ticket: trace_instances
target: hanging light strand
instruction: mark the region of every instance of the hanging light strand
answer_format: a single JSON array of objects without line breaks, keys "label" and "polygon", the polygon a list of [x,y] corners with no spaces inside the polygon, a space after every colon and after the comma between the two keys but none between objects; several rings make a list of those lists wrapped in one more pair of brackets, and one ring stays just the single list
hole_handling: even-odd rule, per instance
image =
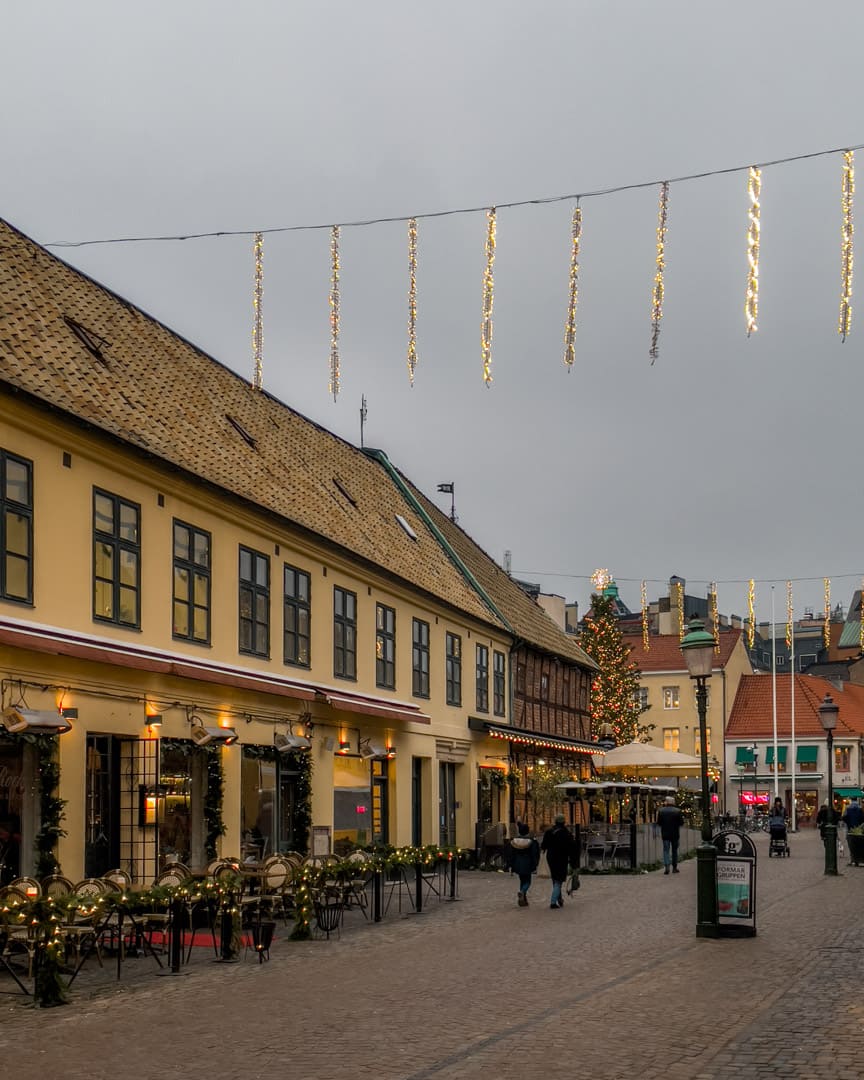
[{"label": "hanging light strand", "polygon": [[716,653],[720,653],[720,628],[717,589],[716,583],[711,582],[708,591],[708,600],[709,614],[711,621]]},{"label": "hanging light strand", "polygon": [[339,349],[341,300],[340,295],[340,226],[331,226],[331,241],[330,245],[331,263],[331,280],[329,301],[330,307],[330,362],[329,391],[336,402],[340,387],[340,360]]},{"label": "hanging light strand", "polygon": [[830,630],[831,608],[831,583],[830,578],[826,577],[823,582],[824,590],[824,609],[823,640],[826,648],[830,647]]},{"label": "hanging light strand", "polygon": [[576,320],[578,301],[578,282],[582,224],[582,211],[578,202],[573,211],[571,226],[572,245],[569,278],[569,291],[567,315],[564,338],[564,363],[570,373],[575,359],[575,336],[577,324]]},{"label": "hanging light strand", "polygon": [[748,272],[745,308],[746,331],[748,337],[759,329],[757,324],[758,316],[759,262],[761,222],[761,168],[751,166],[748,175],[748,194],[750,202],[748,218],[749,222],[747,238],[748,256]]},{"label": "hanging light strand", "polygon": [[644,579],[641,583],[641,610],[643,651],[650,651],[649,624],[649,617],[647,591],[647,583]]},{"label": "hanging light strand", "polygon": [[748,596],[747,600],[748,608],[748,616],[747,639],[749,648],[753,648],[755,640],[755,580],[751,578],[748,583]]},{"label": "hanging light strand", "polygon": [[410,384],[414,386],[414,378],[417,361],[416,340],[417,293],[416,282],[417,254],[417,222],[415,217],[408,220],[408,257],[409,279],[408,306],[408,337],[407,364]]},{"label": "hanging light strand", "polygon": [[653,293],[652,298],[652,323],[651,344],[649,352],[652,366],[659,355],[659,344],[660,326],[663,313],[665,261],[665,248],[668,212],[669,182],[665,181],[661,184],[660,189],[658,213],[658,221],[656,233],[656,262]]},{"label": "hanging light strand", "polygon": [[676,601],[677,615],[679,634],[679,640],[683,640],[685,633],[684,602],[684,586],[682,582],[676,582]]},{"label": "hanging light strand", "polygon": [[253,244],[254,273],[253,308],[254,317],[252,338],[254,371],[253,380],[253,385],[256,390],[262,389],[263,371],[263,236],[261,232],[255,232]]},{"label": "hanging light strand", "polygon": [[487,209],[487,233],[485,249],[486,262],[483,278],[483,294],[481,336],[481,351],[484,382],[488,388],[492,383],[492,347],[493,325],[494,283],[494,266],[496,243],[496,207]]},{"label": "hanging light strand", "polygon": [[855,178],[854,173],[854,152],[850,150],[844,153],[842,172],[841,207],[842,211],[841,252],[841,295],[838,331],[844,343],[851,329],[852,311],[851,305],[853,270],[853,210]]},{"label": "hanging light strand", "polygon": [[786,642],[786,646],[788,650],[792,650],[793,641],[794,625],[793,588],[791,580],[786,582],[787,600]]}]

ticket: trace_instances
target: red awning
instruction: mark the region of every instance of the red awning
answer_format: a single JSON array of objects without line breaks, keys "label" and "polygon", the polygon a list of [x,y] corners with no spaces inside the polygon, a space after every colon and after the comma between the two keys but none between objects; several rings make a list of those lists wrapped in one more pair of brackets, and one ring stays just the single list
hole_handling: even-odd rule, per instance
[{"label": "red awning", "polygon": [[431,718],[420,711],[419,707],[409,703],[393,702],[383,699],[328,691],[319,693],[318,699],[336,709],[393,720],[426,724],[431,724]]}]

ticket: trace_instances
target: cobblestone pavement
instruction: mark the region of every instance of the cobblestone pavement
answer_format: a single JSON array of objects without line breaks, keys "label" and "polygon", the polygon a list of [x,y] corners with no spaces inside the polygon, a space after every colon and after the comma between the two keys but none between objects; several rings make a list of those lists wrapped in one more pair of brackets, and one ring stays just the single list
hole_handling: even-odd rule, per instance
[{"label": "cobblestone pavement", "polygon": [[223,966],[205,962],[206,949],[180,977],[152,978],[151,961],[129,960],[120,989],[78,993],[69,1008],[35,1011],[7,994],[0,998],[0,1060],[14,1080],[85,1075],[90,1080],[147,1080],[166,1070],[185,1079],[285,1077],[313,1080],[372,1077],[384,1080],[447,1080],[588,1076],[602,1080],[739,1080],[770,1077],[857,1078],[862,1074],[862,994],[864,870],[844,865],[838,878],[824,877],[822,846],[812,832],[790,837],[791,859],[767,859],[767,837],[758,836],[757,938],[708,940],[695,938],[695,861],[684,862],[680,875],[590,876],[560,911],[548,908],[548,879],[535,882],[528,909],[517,908],[515,880],[506,874],[467,873],[460,876],[460,901],[432,903],[427,912],[368,924],[355,912],[340,939],[299,943],[276,941],[270,963]]}]

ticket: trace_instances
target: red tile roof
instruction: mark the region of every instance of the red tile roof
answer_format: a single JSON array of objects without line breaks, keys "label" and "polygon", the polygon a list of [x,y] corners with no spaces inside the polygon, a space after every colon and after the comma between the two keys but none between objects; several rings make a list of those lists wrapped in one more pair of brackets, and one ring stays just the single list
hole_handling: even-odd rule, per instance
[{"label": "red tile roof", "polygon": [[[841,691],[831,683],[816,676],[795,675],[795,722],[796,738],[805,737],[824,738],[825,733],[819,720],[818,708],[827,693],[840,708],[835,734],[856,735],[864,734],[864,687],[847,683]],[[773,708],[772,677],[768,675],[750,675],[741,678],[727,727],[727,738],[770,738],[773,734]],[[791,736],[792,675],[777,675],[777,725],[779,737],[787,738]]]},{"label": "red tile roof", "polygon": [[[644,651],[641,632],[638,636],[634,634],[624,634],[624,642],[631,645],[630,660],[634,661],[642,672],[648,674],[656,672],[686,672],[686,665],[680,647],[678,634],[656,635],[649,636],[649,651]],[[733,650],[741,636],[741,629],[725,629],[720,632],[720,652],[714,654],[713,665],[715,669],[724,669]]]}]

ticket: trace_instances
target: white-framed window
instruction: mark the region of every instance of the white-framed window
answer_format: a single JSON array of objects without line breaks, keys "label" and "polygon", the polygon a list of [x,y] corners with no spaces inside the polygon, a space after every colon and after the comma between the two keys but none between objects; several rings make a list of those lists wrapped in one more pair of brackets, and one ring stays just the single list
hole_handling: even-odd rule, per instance
[{"label": "white-framed window", "polygon": [[663,697],[663,707],[665,710],[680,709],[680,701],[679,686],[664,686],[662,691]]},{"label": "white-framed window", "polygon": [[[710,686],[706,685],[705,690],[706,698],[705,696],[706,708],[710,706],[711,694],[711,690]],[[694,706],[698,705],[697,704],[697,691],[698,689],[694,681],[693,685],[694,699]]]},{"label": "white-framed window", "polygon": [[678,752],[680,744],[680,729],[676,727],[663,728],[663,746],[666,751]]},{"label": "white-framed window", "polygon": [[634,700],[638,707],[644,711],[648,706],[648,688],[639,686],[634,691]]},{"label": "white-framed window", "polygon": [[[698,726],[694,731],[694,756],[700,757],[701,753],[700,732]],[[711,728],[706,726],[706,754],[711,755]]]}]

